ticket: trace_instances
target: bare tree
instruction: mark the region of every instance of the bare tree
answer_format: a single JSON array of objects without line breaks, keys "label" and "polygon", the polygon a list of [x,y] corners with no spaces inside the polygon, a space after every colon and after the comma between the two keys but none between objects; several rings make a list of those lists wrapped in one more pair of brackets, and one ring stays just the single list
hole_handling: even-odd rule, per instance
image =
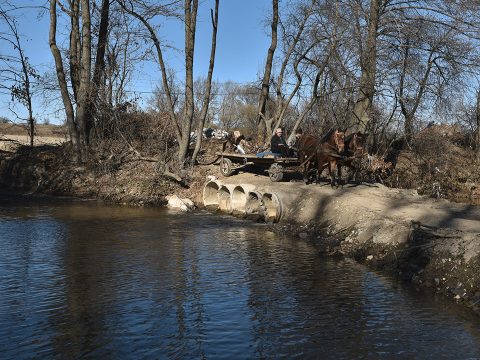
[{"label": "bare tree", "polygon": [[[67,82],[61,54],[60,50],[57,45],[56,39],[57,23],[57,4],[56,0],[50,0],[50,27],[49,42],[51,51],[55,61],[56,69],[56,73],[66,114],[66,123],[73,146],[76,151],[76,156],[75,160],[81,159],[80,134],[75,118],[75,113],[73,105],[70,99],[70,95],[68,91]],[[73,66],[77,63],[71,60],[71,64],[70,68],[73,73],[72,82],[75,82],[76,76],[76,67]],[[73,38],[78,32],[72,27],[71,36],[71,43],[76,45],[76,42]],[[76,48],[71,48],[71,58],[77,55]],[[77,8],[72,8],[73,13],[71,14],[76,16]],[[76,87],[74,87],[74,96],[75,92]]]},{"label": "bare tree", "polygon": [[[357,124],[358,129],[365,131],[370,119],[370,113],[375,93],[375,81],[377,58],[377,42],[381,11],[385,0],[370,0],[370,9],[368,19],[368,28],[364,47],[362,43],[359,44],[359,50],[361,75],[360,80],[358,93],[353,112],[354,117],[352,122]],[[357,27],[360,28],[359,20],[357,17]]]},{"label": "bare tree", "polygon": [[[185,94],[183,112],[179,117],[176,112],[168,78],[168,72],[167,67],[164,61],[163,49],[155,28],[151,25],[150,21],[153,16],[160,15],[171,15],[175,12],[166,8],[167,7],[149,5],[144,2],[131,1],[120,1],[121,6],[130,14],[140,21],[144,25],[153,41],[162,75],[162,83],[167,101],[169,116],[171,121],[174,125],[175,133],[179,145],[178,156],[178,160],[182,168],[185,164],[190,142],[190,135],[195,113],[194,98],[193,64],[195,44],[196,27],[198,7],[198,0],[185,0],[183,8],[185,43],[184,51],[185,55]],[[207,87],[211,86],[211,72],[213,72],[215,50],[216,26],[218,19],[218,15],[214,20],[214,33],[212,36],[212,43],[211,60],[209,70],[208,82]],[[205,101],[205,112],[208,111],[208,106],[210,90],[205,92],[207,95]],[[169,6],[176,5],[179,1],[175,1]],[[216,12],[218,12],[218,3],[216,3]]]},{"label": "bare tree", "polygon": [[267,126],[265,122],[266,118],[265,110],[269,93],[271,72],[272,72],[273,60],[274,55],[277,45],[278,23],[279,19],[278,4],[278,0],[272,0],[272,6],[273,14],[272,12],[271,33],[271,43],[268,50],[267,55],[262,83],[261,92],[259,100],[257,124],[259,129],[263,126],[264,128],[264,139],[272,129],[267,129]]},{"label": "bare tree", "polygon": [[102,84],[102,80],[105,74],[105,55],[108,43],[110,6],[111,0],[102,0],[102,3],[100,11],[100,20],[96,53],[95,60],[95,65],[91,82],[87,105],[85,124],[86,129],[85,130],[87,144],[90,140],[91,132],[94,127],[94,120],[98,102],[100,89]]},{"label": "bare tree", "polygon": [[208,111],[211,93],[212,76],[214,68],[216,47],[216,40],[218,25],[218,16],[219,0],[215,0],[215,10],[211,10],[212,32],[212,39],[208,73],[205,86],[205,93],[203,101],[202,108],[199,119],[196,132],[196,142],[194,151],[191,159],[192,165],[195,163],[197,155],[201,148],[203,129]]},{"label": "bare tree", "polygon": [[[25,53],[15,18],[9,15],[6,9],[0,6],[0,18],[7,26],[8,32],[4,33],[0,33],[0,42],[4,42],[12,47],[16,55],[5,57],[3,62],[7,67],[0,69],[0,80],[2,84],[0,87],[4,88],[8,87],[12,98],[17,100],[26,107],[28,114],[27,120],[30,143],[31,148],[34,144],[35,122],[33,115],[32,96],[33,96],[32,89],[31,78],[38,79],[38,75],[35,70],[30,64],[28,58]],[[10,12],[16,9],[10,8]]]},{"label": "bare tree", "polygon": [[[50,0],[50,48],[55,61],[57,77],[66,114],[66,121],[72,143],[76,151],[76,160],[86,161],[89,148],[91,130],[94,125],[93,120],[94,102],[97,97],[100,81],[104,72],[104,57],[107,40],[108,18],[110,1],[102,0],[101,18],[98,37],[95,68],[92,73],[92,34],[90,0],[68,1],[68,9],[58,1]],[[56,42],[57,20],[57,3],[59,3],[63,12],[69,16],[71,25],[70,29],[69,64],[73,103],[69,92],[61,52]]]},{"label": "bare tree", "polygon": [[147,30],[152,41],[153,41],[157,56],[157,60],[159,64],[162,76],[163,91],[165,95],[167,103],[167,109],[171,121],[174,125],[174,128],[177,140],[180,143],[182,137],[182,133],[175,110],[175,107],[170,87],[168,73],[164,60],[162,47],[158,36],[154,27],[149,22],[152,16],[151,14],[158,15],[167,15],[164,8],[153,8],[149,7],[145,4],[142,4],[145,15],[136,10],[134,1],[119,1],[119,3],[124,10],[129,14],[133,16],[143,24]]},{"label": "bare tree", "polygon": [[480,89],[477,89],[476,103],[475,110],[475,123],[476,127],[475,130],[475,134],[476,156],[479,161],[480,159]]},{"label": "bare tree", "polygon": [[[437,51],[443,39],[440,39],[439,42],[428,47],[427,53],[427,57],[424,64],[419,67],[418,61],[418,57],[411,59],[412,45],[408,36],[403,45],[403,52],[402,65],[400,73],[399,86],[399,100],[400,108],[405,120],[404,130],[406,139],[409,143],[412,139],[414,131],[414,118],[418,108],[428,87],[428,82],[431,72],[441,59],[442,56]],[[419,70],[424,74],[417,74],[421,76],[414,78],[414,82],[419,84],[417,86],[405,83],[409,72],[412,72],[412,67]],[[408,92],[412,95],[408,96]],[[448,33],[444,35],[448,36]]]},{"label": "bare tree", "polygon": [[[305,60],[307,55],[318,43],[320,39],[315,39],[310,45],[306,46],[302,49],[298,49],[297,46],[302,37],[308,21],[310,17],[313,13],[313,9],[316,4],[316,0],[312,0],[311,4],[306,7],[300,6],[299,10],[302,14],[300,21],[294,21],[295,34],[284,35],[286,52],[285,52],[279,74],[276,83],[276,100],[275,111],[273,115],[269,120],[265,119],[265,124],[267,131],[267,136],[270,137],[281,124],[283,120],[286,111],[290,105],[293,98],[297,93],[303,81],[303,77],[299,69],[301,61]],[[296,83],[288,96],[285,100],[284,90],[283,88],[286,69],[294,54],[294,59],[292,67],[296,78]]]},{"label": "bare tree", "polygon": [[255,134],[257,130],[257,113],[259,90],[254,84],[240,84],[228,81],[221,84],[220,87],[221,94],[219,102],[218,120],[220,127],[226,130],[231,130],[241,128],[251,135]]}]

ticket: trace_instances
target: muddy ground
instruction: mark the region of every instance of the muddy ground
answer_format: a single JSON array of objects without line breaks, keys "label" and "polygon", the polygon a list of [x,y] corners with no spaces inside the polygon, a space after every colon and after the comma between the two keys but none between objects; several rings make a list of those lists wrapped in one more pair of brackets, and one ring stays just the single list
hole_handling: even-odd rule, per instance
[{"label": "muddy ground", "polygon": [[265,176],[245,173],[222,179],[216,165],[196,167],[185,175],[188,180],[188,187],[183,187],[160,174],[155,163],[111,158],[103,160],[89,166],[74,166],[70,160],[67,146],[40,146],[33,149],[21,148],[16,153],[0,153],[0,186],[25,192],[95,198],[114,203],[140,206],[165,204],[165,196],[173,193],[193,199],[198,206],[202,206],[202,192],[207,176],[216,176],[222,181],[234,183],[247,183],[300,196],[297,201],[292,203],[288,220],[271,226],[273,231],[290,232],[293,236],[313,242],[322,254],[330,256],[348,256],[377,269],[393,274],[420,287],[428,288],[465,304],[480,314],[480,211],[478,206],[451,203],[445,200],[435,200],[422,196],[411,190],[391,189],[379,184],[348,185],[340,189],[333,189],[324,184],[305,185],[298,182],[273,183]]}]

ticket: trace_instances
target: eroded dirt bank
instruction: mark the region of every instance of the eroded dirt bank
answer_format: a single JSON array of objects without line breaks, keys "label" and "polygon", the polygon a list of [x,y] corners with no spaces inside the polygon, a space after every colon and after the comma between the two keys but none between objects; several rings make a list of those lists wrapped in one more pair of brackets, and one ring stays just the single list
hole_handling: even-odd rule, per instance
[{"label": "eroded dirt bank", "polygon": [[157,164],[153,162],[136,161],[132,159],[114,155],[83,166],[77,166],[72,161],[68,146],[40,146],[33,149],[26,147],[21,147],[14,153],[0,152],[0,187],[30,193],[73,196],[84,198],[92,198],[119,204],[136,206],[155,205],[166,205],[165,196],[175,193],[185,197],[189,197],[200,192],[208,169],[201,169],[195,174],[196,178],[190,178],[190,174],[185,175],[189,178],[190,186],[186,188],[162,176],[157,170]]},{"label": "eroded dirt bank", "polygon": [[392,273],[421,287],[426,287],[463,303],[480,313],[480,206],[453,203],[443,200],[436,200],[421,196],[411,190],[391,189],[379,184],[347,185],[340,189],[333,189],[326,185],[306,185],[297,182],[283,183],[272,183],[267,177],[245,174],[219,179],[223,183],[253,184],[260,191],[267,191],[276,193],[284,204],[284,212],[281,222],[273,227],[280,231],[287,231],[298,237],[312,240],[323,254],[352,257],[375,268]]},{"label": "eroded dirt bank", "polygon": [[[480,207],[431,199],[417,195],[415,191],[392,189],[379,185],[364,184],[357,186],[348,185],[341,189],[332,189],[326,185],[306,185],[298,182],[272,183],[268,177],[244,173],[227,178],[218,178],[222,182],[232,184],[251,184],[261,191],[268,191],[280,194],[285,206],[281,222],[271,226],[276,231],[288,231],[294,236],[314,242],[321,253],[332,256],[350,256],[377,269],[395,274],[419,286],[429,288],[465,304],[480,313],[480,222]],[[39,147],[33,152],[20,152],[4,155],[0,161],[0,186],[27,192],[77,196],[101,199],[121,204],[138,205],[164,205],[166,195],[175,193],[183,197],[190,197],[201,207],[203,186],[207,175],[218,175],[218,166],[198,167],[190,176],[188,188],[183,188],[159,175],[153,163],[125,161],[114,158],[106,159],[91,168],[73,166],[65,155],[65,147]]]}]

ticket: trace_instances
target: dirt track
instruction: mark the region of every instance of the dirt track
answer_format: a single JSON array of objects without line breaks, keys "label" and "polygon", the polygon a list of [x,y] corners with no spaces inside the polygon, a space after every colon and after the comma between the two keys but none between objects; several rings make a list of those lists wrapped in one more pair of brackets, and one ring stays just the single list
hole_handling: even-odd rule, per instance
[{"label": "dirt track", "polygon": [[265,176],[243,173],[226,178],[219,177],[223,183],[243,183],[252,184],[258,187],[291,194],[295,194],[297,202],[293,204],[294,209],[289,209],[292,214],[289,219],[301,223],[307,223],[316,219],[321,213],[326,211],[337,220],[348,226],[348,222],[356,222],[362,217],[391,219],[396,222],[409,224],[413,222],[433,228],[455,230],[475,234],[480,234],[480,206],[455,203],[444,200],[438,200],[419,195],[413,190],[394,189],[388,188],[380,184],[345,185],[343,188],[333,189],[327,184],[314,184],[306,185],[301,182],[287,182],[273,183]]}]

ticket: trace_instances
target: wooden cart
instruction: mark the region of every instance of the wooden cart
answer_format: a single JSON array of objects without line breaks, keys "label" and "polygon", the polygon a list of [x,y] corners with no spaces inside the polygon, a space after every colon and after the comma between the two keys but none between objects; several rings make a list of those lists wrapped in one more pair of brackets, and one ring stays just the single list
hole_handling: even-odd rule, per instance
[{"label": "wooden cart", "polygon": [[298,172],[299,162],[297,158],[291,158],[273,157],[271,154],[264,157],[258,157],[254,154],[246,154],[234,153],[220,152],[216,154],[220,157],[220,172],[225,176],[231,176],[236,170],[245,169],[248,165],[255,169],[267,172],[272,182],[277,182],[282,181],[285,173],[294,173]]}]

